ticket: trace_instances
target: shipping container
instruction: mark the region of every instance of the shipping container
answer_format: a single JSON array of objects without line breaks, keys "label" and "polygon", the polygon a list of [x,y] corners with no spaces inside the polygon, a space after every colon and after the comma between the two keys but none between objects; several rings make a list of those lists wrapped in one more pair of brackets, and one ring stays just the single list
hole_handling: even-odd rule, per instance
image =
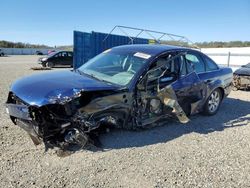
[{"label": "shipping container", "polygon": [[[109,34],[97,32],[85,33],[87,32],[74,31],[74,55],[73,62],[74,68],[77,68],[84,64],[87,61],[93,57],[106,50],[113,47],[121,45],[131,44],[131,40],[129,37],[120,35]],[[152,40],[141,38],[136,38],[133,40],[133,44],[147,44],[152,43]]]}]

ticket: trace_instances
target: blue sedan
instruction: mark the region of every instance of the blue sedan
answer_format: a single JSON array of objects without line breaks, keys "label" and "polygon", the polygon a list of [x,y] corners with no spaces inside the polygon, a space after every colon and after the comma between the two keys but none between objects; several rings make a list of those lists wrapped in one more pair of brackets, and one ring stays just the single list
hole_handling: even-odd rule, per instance
[{"label": "blue sedan", "polygon": [[170,118],[175,119],[183,123],[187,123],[190,115],[202,112],[207,115],[212,115],[216,114],[223,99],[230,93],[233,75],[231,68],[221,68],[209,57],[199,51],[187,48],[163,45],[125,45],[106,50],[75,70],[61,71],[37,74],[19,79],[12,86],[6,104],[6,110],[14,124],[18,125],[28,132],[35,144],[44,142],[47,147],[64,147],[73,144],[84,146],[101,130],[108,128],[114,128],[135,129],[151,127],[166,121]]}]

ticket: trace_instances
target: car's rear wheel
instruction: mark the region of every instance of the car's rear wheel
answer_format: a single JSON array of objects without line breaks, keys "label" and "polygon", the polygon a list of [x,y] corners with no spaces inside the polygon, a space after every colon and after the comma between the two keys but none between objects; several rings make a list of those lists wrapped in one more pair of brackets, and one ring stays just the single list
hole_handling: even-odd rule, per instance
[{"label": "car's rear wheel", "polygon": [[212,115],[216,114],[219,109],[221,103],[222,97],[222,95],[220,89],[215,89],[210,95],[207,100],[204,107],[204,113],[207,115]]},{"label": "car's rear wheel", "polygon": [[46,67],[49,67],[51,68],[55,65],[51,62],[46,62]]}]

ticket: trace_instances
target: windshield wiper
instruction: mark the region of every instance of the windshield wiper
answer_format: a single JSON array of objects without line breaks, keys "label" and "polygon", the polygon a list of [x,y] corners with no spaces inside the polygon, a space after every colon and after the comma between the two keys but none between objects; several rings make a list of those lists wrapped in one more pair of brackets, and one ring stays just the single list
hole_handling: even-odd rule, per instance
[{"label": "windshield wiper", "polygon": [[78,70],[80,69],[74,69],[81,75],[85,75],[96,80],[104,82],[110,85],[115,85],[119,86],[119,85],[108,81],[103,79],[98,78],[95,76],[93,75],[95,74],[86,73],[82,71]]},{"label": "windshield wiper", "polygon": [[106,80],[95,77],[94,74],[88,74],[84,73],[89,76],[90,76],[90,77],[95,79],[99,81],[105,82],[106,83],[114,85],[113,84],[115,83],[112,83]]},{"label": "windshield wiper", "polygon": [[95,74],[86,73],[82,71],[79,70],[79,69],[75,69],[79,72],[79,74],[83,75],[83,74],[96,80],[104,82],[111,84],[114,84],[112,83],[107,81],[96,77],[96,76],[93,75]]}]

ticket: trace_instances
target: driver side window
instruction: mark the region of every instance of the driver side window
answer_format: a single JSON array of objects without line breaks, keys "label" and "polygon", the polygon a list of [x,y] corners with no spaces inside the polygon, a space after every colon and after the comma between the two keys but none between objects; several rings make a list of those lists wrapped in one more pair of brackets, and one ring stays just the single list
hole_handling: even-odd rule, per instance
[{"label": "driver side window", "polygon": [[160,76],[161,78],[161,80],[168,77],[173,77],[171,78],[176,79],[179,73],[180,67],[180,62],[179,57],[175,58],[173,57],[177,55],[178,54],[170,53],[168,54],[158,58],[152,65],[150,69],[150,73],[151,72],[148,76],[149,81],[150,80],[154,80],[159,78]]}]

